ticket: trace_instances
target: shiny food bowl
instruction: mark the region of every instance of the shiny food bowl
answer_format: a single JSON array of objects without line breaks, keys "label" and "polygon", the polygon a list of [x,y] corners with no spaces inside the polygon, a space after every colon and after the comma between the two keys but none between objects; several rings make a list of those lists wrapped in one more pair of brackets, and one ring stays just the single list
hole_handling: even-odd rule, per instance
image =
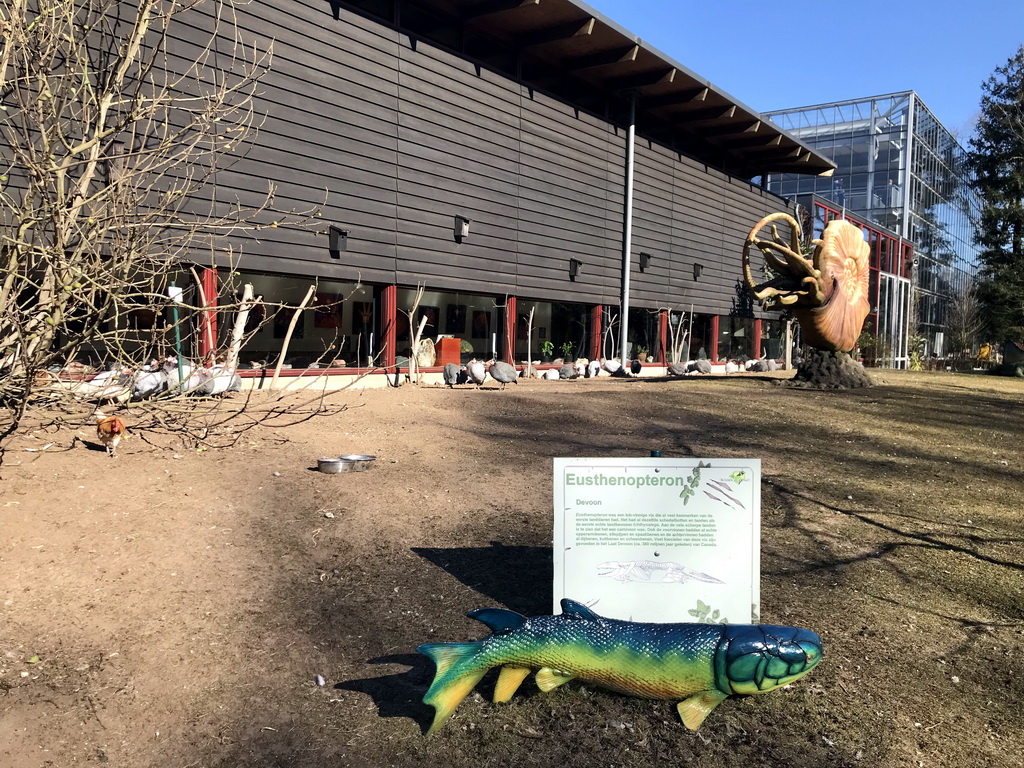
[{"label": "shiny food bowl", "polygon": [[351,471],[355,472],[368,470],[372,467],[373,463],[376,459],[376,456],[370,455],[362,455],[355,454],[351,455],[342,455],[338,459],[348,467],[342,471]]},{"label": "shiny food bowl", "polygon": [[348,470],[348,462],[344,462],[340,458],[322,457],[318,459],[318,470],[323,473],[332,474],[342,473]]}]

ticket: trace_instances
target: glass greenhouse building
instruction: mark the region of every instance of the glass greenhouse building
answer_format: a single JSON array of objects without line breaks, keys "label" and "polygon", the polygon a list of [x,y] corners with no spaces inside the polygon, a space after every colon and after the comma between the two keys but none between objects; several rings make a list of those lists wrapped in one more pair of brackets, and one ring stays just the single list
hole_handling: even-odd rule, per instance
[{"label": "glass greenhouse building", "polygon": [[970,282],[977,268],[979,248],[973,240],[981,204],[969,184],[965,152],[953,135],[938,121],[914,91],[764,113],[777,125],[835,162],[837,167],[832,179],[780,173],[767,177],[768,190],[791,199],[813,193],[831,200],[842,210],[848,210],[899,234],[914,245],[912,317],[916,317],[917,332],[926,339],[925,355],[943,356],[949,352],[945,331],[947,310],[954,296]]}]

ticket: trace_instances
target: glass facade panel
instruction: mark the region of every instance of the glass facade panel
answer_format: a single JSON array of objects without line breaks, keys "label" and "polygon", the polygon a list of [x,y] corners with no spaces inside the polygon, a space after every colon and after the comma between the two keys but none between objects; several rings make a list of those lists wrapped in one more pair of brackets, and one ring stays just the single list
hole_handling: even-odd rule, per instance
[{"label": "glass facade panel", "polygon": [[559,358],[566,361],[588,356],[590,345],[590,306],[582,303],[536,302],[520,298],[517,304],[517,324],[515,336],[515,360],[523,363],[527,360],[528,338],[528,324],[530,309],[534,309],[532,335],[529,339],[529,351],[534,361],[550,362]]},{"label": "glass facade panel", "polygon": [[723,316],[719,318],[718,347],[718,360],[732,360],[738,362],[744,362],[751,359],[753,340],[754,318]]},{"label": "glass facade panel", "polygon": [[916,323],[920,333],[931,341],[927,354],[944,354],[941,344],[948,306],[957,286],[966,284],[978,270],[978,247],[973,239],[980,213],[980,203],[969,182],[965,151],[912,91],[880,97],[766,113],[773,121],[837,162],[833,180],[785,174],[768,176],[767,188],[785,197],[812,192],[832,200],[840,209],[848,209],[912,241],[919,273],[909,272],[910,265],[881,269],[911,278],[921,295]]},{"label": "glass facade panel", "polygon": [[[382,341],[379,330],[379,308],[374,286],[318,279],[312,302],[299,314],[282,367],[299,368],[369,365],[379,354]],[[239,355],[240,367],[258,368],[276,366],[284,338],[296,308],[305,296],[311,283],[309,279],[248,272],[235,272],[221,284],[220,295],[239,300],[243,283],[252,283],[255,296],[263,298],[250,313],[246,329],[246,339]],[[232,323],[219,323],[220,348],[228,344]]]},{"label": "glass facade panel", "polygon": [[771,358],[781,362],[785,357],[786,323],[783,319],[767,319],[762,321],[762,330],[760,346],[762,359]]},{"label": "glass facade panel", "polygon": [[[463,362],[473,359],[503,359],[503,309],[493,297],[488,296],[453,292],[424,291],[413,321],[412,332],[418,327],[423,318],[427,320],[421,338],[429,338],[436,342],[440,336],[458,338],[461,342],[460,356]],[[411,338],[408,312],[411,308],[415,299],[416,289],[398,288],[397,295],[396,344],[399,365],[409,357]]]}]

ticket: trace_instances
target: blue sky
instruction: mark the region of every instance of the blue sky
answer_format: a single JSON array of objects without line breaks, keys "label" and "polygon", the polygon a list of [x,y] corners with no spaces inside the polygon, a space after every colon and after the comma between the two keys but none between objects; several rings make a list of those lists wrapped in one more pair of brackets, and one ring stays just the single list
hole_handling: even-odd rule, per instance
[{"label": "blue sky", "polygon": [[755,110],[768,111],[914,89],[937,118],[965,144],[978,113],[982,83],[1024,44],[1024,0],[980,0],[971,4],[950,0],[862,0],[846,3],[832,2],[778,3],[762,0],[582,0],[603,15]]}]

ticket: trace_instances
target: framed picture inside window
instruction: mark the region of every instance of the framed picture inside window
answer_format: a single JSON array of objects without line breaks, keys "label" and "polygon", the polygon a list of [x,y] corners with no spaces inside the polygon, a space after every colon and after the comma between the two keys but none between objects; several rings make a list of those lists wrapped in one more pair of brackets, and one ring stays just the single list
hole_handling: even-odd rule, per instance
[{"label": "framed picture inside window", "polygon": [[317,293],[315,297],[314,310],[314,328],[340,328],[342,323],[340,297],[333,293]]},{"label": "framed picture inside window", "polygon": [[447,304],[446,315],[445,333],[450,334],[464,334],[466,330],[467,309],[466,305]]},{"label": "framed picture inside window", "polygon": [[479,338],[486,339],[490,337],[490,313],[485,311],[476,310],[473,312],[472,327],[472,334],[473,338]]},{"label": "framed picture inside window", "polygon": [[298,311],[298,318],[292,334],[292,339],[300,339],[304,338],[304,312],[290,307],[284,307],[279,310],[274,318],[273,326],[275,339],[283,339],[293,316]]}]

